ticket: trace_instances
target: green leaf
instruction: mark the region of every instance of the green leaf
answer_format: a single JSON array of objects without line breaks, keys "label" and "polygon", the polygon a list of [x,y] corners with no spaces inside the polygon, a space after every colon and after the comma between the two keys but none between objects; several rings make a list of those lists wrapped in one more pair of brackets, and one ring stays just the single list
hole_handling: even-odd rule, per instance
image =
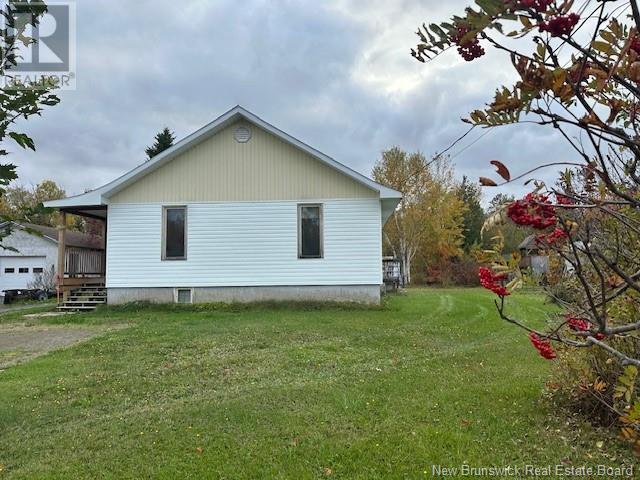
[{"label": "green leaf", "polygon": [[490,16],[494,16],[501,12],[504,8],[504,2],[501,0],[476,0],[475,3],[485,12]]},{"label": "green leaf", "polygon": [[429,26],[430,30],[434,32],[437,35],[444,41],[448,42],[449,38],[447,34],[436,24],[430,24]]},{"label": "green leaf", "polygon": [[614,34],[609,31],[605,30],[600,32],[600,36],[606,41],[611,44],[613,44],[617,43],[617,40]]},{"label": "green leaf", "polygon": [[0,185],[6,186],[12,181],[18,178],[16,171],[17,167],[11,164],[0,164]]},{"label": "green leaf", "polygon": [[9,132],[9,137],[10,137],[23,148],[26,149],[28,148],[35,151],[35,145],[32,139],[28,135],[14,132]]},{"label": "green leaf", "polygon": [[523,26],[527,29],[529,29],[533,28],[533,26],[529,18],[525,16],[520,16],[518,17]]},{"label": "green leaf", "polygon": [[596,40],[591,43],[591,47],[599,51],[608,55],[610,55],[614,53],[614,49],[612,45],[609,43],[601,41]]}]

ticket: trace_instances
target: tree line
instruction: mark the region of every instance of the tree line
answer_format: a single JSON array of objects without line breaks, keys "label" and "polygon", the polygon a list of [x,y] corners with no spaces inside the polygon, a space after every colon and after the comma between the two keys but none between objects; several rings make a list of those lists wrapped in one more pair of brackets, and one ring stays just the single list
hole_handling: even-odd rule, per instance
[{"label": "tree line", "polygon": [[[60,215],[57,211],[43,207],[44,202],[66,198],[67,194],[64,188],[51,179],[46,179],[33,186],[26,186],[12,182],[7,184],[0,195],[0,220],[7,221],[26,222],[46,226],[55,227],[60,224]],[[155,136],[154,144],[145,150],[148,160],[174,145],[175,135],[171,130],[165,128]],[[87,233],[100,234],[101,228],[99,222],[83,217],[72,215],[67,215],[67,228]]]},{"label": "tree line", "polygon": [[[493,197],[485,209],[482,205],[482,194],[479,184],[472,183],[466,176],[460,181],[456,180],[451,159],[445,156],[430,158],[419,152],[408,153],[397,146],[384,151],[372,171],[372,177],[378,182],[403,193],[403,198],[392,216],[383,229],[384,254],[400,261],[403,284],[420,283],[476,285],[478,281],[476,260],[478,252],[491,244],[491,238],[498,234],[497,227],[489,228],[483,235],[482,228],[489,216],[515,199],[502,193]],[[504,251],[510,254],[517,254],[519,245],[529,233],[512,225],[503,225],[500,230],[504,245]]]}]

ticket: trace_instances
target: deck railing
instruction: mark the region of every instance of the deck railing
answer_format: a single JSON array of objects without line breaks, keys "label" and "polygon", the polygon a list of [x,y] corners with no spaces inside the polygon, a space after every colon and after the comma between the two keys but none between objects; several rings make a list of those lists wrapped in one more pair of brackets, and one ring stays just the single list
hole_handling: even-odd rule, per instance
[{"label": "deck railing", "polygon": [[82,248],[71,247],[67,247],[65,253],[65,277],[69,278],[88,277],[102,277],[105,273],[105,251]]}]

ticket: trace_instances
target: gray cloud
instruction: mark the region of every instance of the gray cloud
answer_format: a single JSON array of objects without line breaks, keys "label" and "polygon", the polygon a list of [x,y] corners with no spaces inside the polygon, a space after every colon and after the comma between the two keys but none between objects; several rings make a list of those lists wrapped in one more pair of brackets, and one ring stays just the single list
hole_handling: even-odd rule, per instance
[{"label": "gray cloud", "polygon": [[[496,52],[490,52],[483,61],[467,64],[452,51],[426,66],[414,61],[407,52],[415,42],[413,31],[424,20],[440,20],[459,10],[468,2],[335,0],[328,2],[276,1],[190,1],[184,6],[168,0],[124,1],[78,1],[78,90],[61,94],[62,103],[25,126],[38,145],[37,153],[16,152],[11,160],[18,164],[22,183],[36,183],[44,178],[53,178],[73,194],[108,182],[144,160],[144,150],[160,127],[169,126],[182,138],[238,103],[284,130],[367,175],[383,149],[394,145],[431,154],[444,148],[468,128],[459,119],[488,100],[495,87],[514,78],[509,63]],[[547,129],[507,127],[489,133],[463,152],[459,152],[485,132],[475,131],[453,151],[457,175],[475,177],[492,174],[488,161],[497,158],[507,162],[516,173],[551,157],[565,158],[570,155],[562,140]],[[510,192],[523,192],[523,187],[509,187]]]}]

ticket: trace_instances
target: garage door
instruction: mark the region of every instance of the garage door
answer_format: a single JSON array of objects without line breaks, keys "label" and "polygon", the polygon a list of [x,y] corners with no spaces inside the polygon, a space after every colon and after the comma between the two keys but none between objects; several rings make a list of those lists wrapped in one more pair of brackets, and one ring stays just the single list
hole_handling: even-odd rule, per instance
[{"label": "garage door", "polygon": [[0,291],[14,289],[24,289],[34,278],[34,274],[41,273],[45,267],[46,257],[25,257],[17,256],[9,257],[5,256],[0,258]]}]

